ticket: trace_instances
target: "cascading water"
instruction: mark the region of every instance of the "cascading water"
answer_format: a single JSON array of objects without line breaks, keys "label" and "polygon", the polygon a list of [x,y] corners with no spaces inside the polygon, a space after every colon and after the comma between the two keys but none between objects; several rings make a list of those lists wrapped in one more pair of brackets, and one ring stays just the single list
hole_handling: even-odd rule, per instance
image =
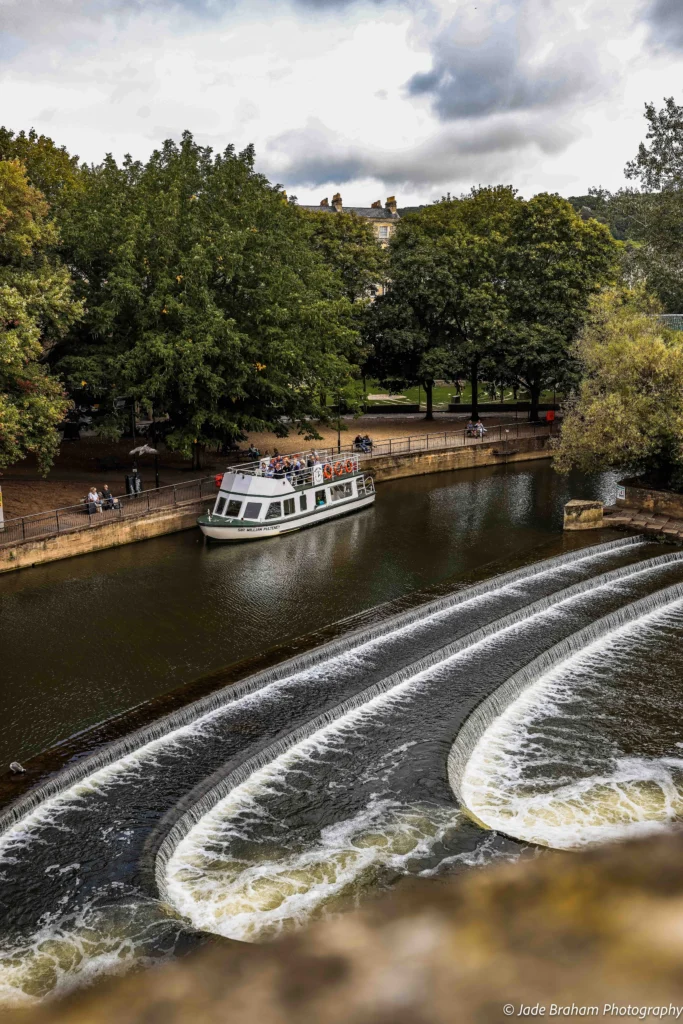
[{"label": "cascading water", "polygon": [[450,760],[451,779],[459,801],[488,826],[527,840],[561,849],[649,833],[683,822],[683,740],[679,725],[683,708],[683,669],[680,663],[680,646],[683,635],[683,599],[662,604],[642,602],[643,614],[614,628],[575,653],[567,653],[525,681],[521,678],[484,702],[466,724],[452,750]]},{"label": "cascading water", "polygon": [[178,952],[206,929],[251,939],[269,936],[312,915],[354,902],[366,888],[388,883],[399,873],[431,874],[518,853],[519,843],[489,834],[460,812],[449,785],[445,761],[454,736],[479,702],[561,642],[583,644],[592,623],[611,615],[640,616],[643,601],[666,602],[683,582],[683,555],[664,554],[636,537],[575,552],[501,576],[387,620],[244,681],[128,737],[45,784],[5,813],[0,841],[0,871],[5,909],[0,948],[0,990],[8,1004],[66,989],[83,978]]}]

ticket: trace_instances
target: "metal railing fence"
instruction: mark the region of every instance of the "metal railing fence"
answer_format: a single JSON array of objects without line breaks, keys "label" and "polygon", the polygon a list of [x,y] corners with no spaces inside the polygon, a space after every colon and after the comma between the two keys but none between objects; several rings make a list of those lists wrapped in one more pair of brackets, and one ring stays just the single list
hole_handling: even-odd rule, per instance
[{"label": "metal railing fence", "polygon": [[[115,496],[114,507],[98,509],[84,501],[72,506],[5,520],[4,529],[0,529],[0,547],[19,544],[65,533],[121,521],[206,498],[214,499],[216,495],[216,476],[212,475],[195,480],[168,485],[131,495]],[[466,429],[442,431],[374,441],[370,454],[353,452],[353,444],[314,449],[322,462],[358,456],[361,465],[372,458],[453,447],[462,447],[495,441],[507,444],[519,438],[546,436],[552,433],[554,424],[533,424],[514,421],[508,423],[487,427],[484,436],[469,436]],[[250,470],[261,465],[263,458],[257,462],[229,467],[230,472]]]},{"label": "metal railing fence", "polygon": [[0,530],[0,547],[48,537],[133,518],[207,497],[213,498],[216,492],[215,477],[212,476],[144,491],[137,494],[114,497],[114,507],[97,507],[85,501],[75,505],[40,513],[5,520],[4,529]]}]

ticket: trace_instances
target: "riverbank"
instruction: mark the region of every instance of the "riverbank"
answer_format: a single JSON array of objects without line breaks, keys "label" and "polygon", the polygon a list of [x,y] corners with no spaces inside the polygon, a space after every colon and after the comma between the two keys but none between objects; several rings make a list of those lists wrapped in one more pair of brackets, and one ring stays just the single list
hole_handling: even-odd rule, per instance
[{"label": "riverbank", "polygon": [[[208,499],[204,497],[181,505],[115,521],[98,521],[102,517],[88,517],[90,526],[0,547],[0,573],[21,569],[157,537],[195,527],[196,517],[205,509]],[[534,430],[532,436],[524,436],[525,428],[519,428],[522,435],[511,440],[479,441],[446,446],[419,451],[408,451],[368,458],[363,461],[363,468],[379,483],[411,476],[420,476],[439,472],[548,458],[547,446],[550,439],[550,432]]]},{"label": "riverbank", "polygon": [[[125,474],[129,472],[132,464],[129,453],[134,444],[130,437],[110,443],[86,434],[79,442],[63,443],[47,478],[41,477],[31,457],[0,474],[6,519],[35,514],[47,509],[63,508],[78,503],[93,485],[101,489],[106,482],[114,494],[125,493]],[[369,434],[376,442],[407,435],[418,436],[437,431],[463,429],[468,415],[435,413],[434,420],[428,421],[423,414],[371,415],[342,418],[341,445],[348,445],[356,434]],[[322,441],[308,441],[300,434],[293,433],[281,439],[271,432],[250,433],[241,446],[245,451],[251,443],[264,454],[271,454],[276,447],[283,455],[314,447],[337,447],[337,426],[317,424]],[[167,450],[162,442],[159,457],[160,486],[179,484],[204,473],[208,475],[225,470],[226,458],[213,452],[204,453],[202,470],[192,469],[191,464],[176,453]],[[144,488],[154,487],[154,465],[151,457],[143,457],[138,463]],[[514,419],[514,414],[485,416],[487,428]],[[524,425],[525,417],[519,416],[519,424]],[[135,444],[142,444],[145,438],[138,438]]]}]

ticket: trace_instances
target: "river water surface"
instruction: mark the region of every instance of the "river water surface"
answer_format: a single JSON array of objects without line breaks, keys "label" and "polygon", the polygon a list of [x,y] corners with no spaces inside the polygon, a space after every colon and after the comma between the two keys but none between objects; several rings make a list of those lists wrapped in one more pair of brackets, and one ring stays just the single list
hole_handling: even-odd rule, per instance
[{"label": "river water surface", "polygon": [[[411,479],[380,487],[375,509],[289,537],[241,547],[206,547],[193,532],[0,579],[0,648],[3,654],[3,754],[25,757],[95,722],[266,648],[437,583],[441,595],[385,618],[350,619],[336,640],[224,688],[70,767],[0,818],[0,998],[16,1005],[61,992],[97,976],[179,953],[210,933],[259,942],[331,910],[343,909],[408,873],[428,877],[519,855],[528,841],[567,846],[643,826],[666,827],[678,821],[680,681],[674,643],[683,625],[683,552],[608,532],[561,534],[562,504],[571,496],[614,498],[614,479],[560,479],[546,463]],[[649,788],[641,800],[602,799],[602,776],[632,797],[643,779]],[[661,670],[647,669],[661,648]],[[620,713],[625,693],[633,714]],[[579,753],[567,758],[566,737]],[[593,811],[579,808],[585,791]]]}]

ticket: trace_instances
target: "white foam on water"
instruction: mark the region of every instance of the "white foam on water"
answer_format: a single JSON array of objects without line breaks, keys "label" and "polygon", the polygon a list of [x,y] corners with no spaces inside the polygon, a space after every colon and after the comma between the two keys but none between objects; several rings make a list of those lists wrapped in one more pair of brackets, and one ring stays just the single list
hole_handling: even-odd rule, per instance
[{"label": "white foam on water", "polygon": [[[211,895],[197,881],[196,865],[185,880],[195,885],[195,896],[188,896],[200,918],[210,903],[223,904],[223,910],[209,912],[224,919],[237,916],[244,936],[266,936],[317,913],[320,907],[333,908],[335,900],[346,901],[380,871],[399,871],[407,859],[418,857],[439,837],[439,830],[457,826],[458,811],[443,808],[445,819],[441,822],[438,810],[382,808],[386,821],[379,827],[376,808],[362,813],[371,818],[324,830],[319,847],[303,851],[282,850],[276,855],[274,872],[271,857],[259,865],[228,865],[232,895],[237,901],[253,897],[262,909],[241,909],[237,915],[225,914],[225,902],[211,886],[222,869],[213,858],[205,872]],[[431,617],[453,614],[453,604],[464,605],[520,584],[518,578],[496,587],[492,580],[481,586],[479,596],[463,592],[446,607],[432,608],[427,619],[412,614],[409,622],[303,670],[280,676],[256,689],[224,697],[226,702],[123,753],[35,805],[0,836],[0,872],[13,870],[18,850],[33,842],[44,842],[42,827],[73,830],[66,817],[74,812],[87,814],[89,799],[106,797],[107,787],[120,781],[146,785],[146,767],[157,764],[158,752],[176,749],[179,760],[193,755],[185,739],[222,727],[221,720],[236,702],[248,704],[294,684],[313,685],[337,670],[361,670],[369,651],[379,650],[401,633],[413,634]],[[108,912],[88,906],[66,917],[45,919],[34,935],[7,949],[0,948],[0,1001],[16,1004],[52,993],[60,993],[99,974],[126,969],[156,953],[153,935],[162,925],[157,911],[140,901],[131,908],[131,920],[122,921],[117,904],[109,921]],[[312,744],[294,755],[315,758],[328,743],[343,742],[344,731],[361,728],[365,719],[430,674],[425,669],[311,736]],[[569,569],[579,562],[605,557],[605,550],[595,549],[579,557],[562,556]],[[78,866],[53,864],[49,870],[51,878],[60,873],[77,878]],[[277,769],[266,778],[251,777],[246,785],[278,786]],[[541,565],[523,570],[529,576],[555,572],[555,567]],[[248,814],[249,794],[243,794],[242,821]],[[132,920],[134,914],[142,914],[142,930]],[[490,636],[477,642],[495,644],[498,638]],[[206,848],[196,848],[197,857],[207,856]]]},{"label": "white foam on water", "polygon": [[[405,873],[410,863],[428,855],[433,846],[460,825],[463,817],[455,807],[404,805],[391,801],[375,800],[353,817],[322,829],[317,842],[300,849],[265,847],[262,856],[243,861],[229,853],[230,834],[240,832],[239,822],[223,822],[215,815],[203,822],[189,840],[184,842],[168,868],[169,890],[179,911],[202,930],[245,941],[262,941],[299,926],[320,915],[337,912],[356,904],[364,891],[384,877]],[[248,803],[256,798],[243,790],[221,809],[224,814],[249,815]]]},{"label": "white foam on water", "polygon": [[100,976],[124,973],[134,966],[148,966],[172,956],[175,938],[179,930],[178,921],[165,920],[158,905],[137,900],[128,902],[123,898],[121,902],[111,906],[96,906],[88,901],[77,913],[63,914],[59,907],[43,918],[38,929],[29,939],[0,940],[0,1007],[17,1008],[29,1006],[43,999],[61,996],[78,987],[90,984]]},{"label": "white foam on water", "polygon": [[[601,672],[617,670],[611,662],[628,651],[628,641],[639,635],[644,645],[650,641],[655,654],[657,637],[647,637],[654,625],[664,627],[673,619],[682,622],[683,602],[677,601],[623,626],[557,665],[531,685],[484,731],[469,757],[460,781],[459,792],[466,807],[487,826],[517,838],[547,846],[566,849],[649,834],[679,826],[683,821],[683,759],[676,756],[622,756],[591,753],[599,747]],[[578,691],[595,713],[593,720],[588,709],[578,719],[574,703]],[[591,705],[591,687],[596,699]]]}]

